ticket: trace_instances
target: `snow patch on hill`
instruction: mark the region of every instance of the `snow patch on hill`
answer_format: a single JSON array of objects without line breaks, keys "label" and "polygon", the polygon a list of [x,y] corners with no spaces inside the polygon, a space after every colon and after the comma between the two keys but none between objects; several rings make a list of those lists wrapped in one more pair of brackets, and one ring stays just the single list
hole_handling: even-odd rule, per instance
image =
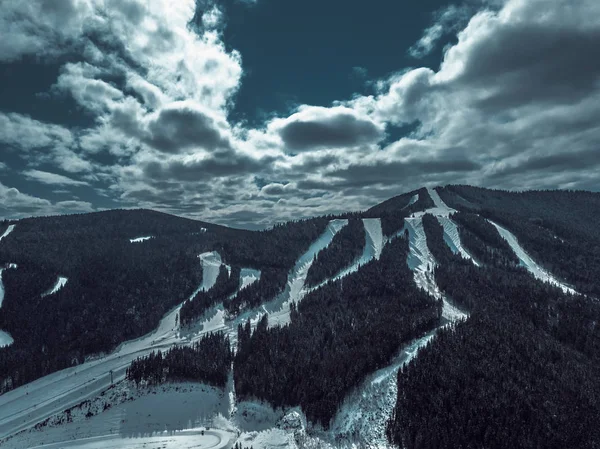
[{"label": "snow patch on hill", "polygon": [[138,237],[130,239],[130,242],[133,243],[140,243],[154,238],[154,236],[141,236],[143,237]]},{"label": "snow patch on hill", "polygon": [[9,225],[5,231],[0,237],[0,241],[1,241],[14,231],[16,225],[12,224],[10,225]]},{"label": "snow patch on hill", "polygon": [[572,288],[560,281],[534,261],[526,252],[519,243],[515,235],[506,229],[490,220],[488,220],[498,231],[500,235],[504,238],[520,260],[520,265],[527,269],[534,277],[544,282],[548,282],[562,289],[565,293],[576,294],[577,292]]},{"label": "snow patch on hill", "polygon": [[44,297],[55,294],[57,292],[68,283],[68,278],[60,276],[59,276],[56,282],[52,288],[40,296]]}]

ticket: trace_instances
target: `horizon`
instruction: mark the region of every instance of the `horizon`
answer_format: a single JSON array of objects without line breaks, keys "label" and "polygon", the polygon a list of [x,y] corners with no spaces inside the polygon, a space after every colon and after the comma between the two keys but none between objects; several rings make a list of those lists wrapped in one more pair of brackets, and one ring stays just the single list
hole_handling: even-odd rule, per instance
[{"label": "horizon", "polygon": [[594,53],[600,34],[600,5],[595,1],[495,0],[427,1],[414,5],[377,0],[369,5],[338,0],[284,4],[275,0],[185,0],[173,5],[169,1],[60,0],[50,3],[39,1],[6,3],[0,6],[0,81],[0,215],[11,218],[59,215],[119,209],[147,209],[243,229],[268,227],[278,222],[365,209],[404,192],[437,185],[462,184],[505,190],[569,190],[600,191],[598,175],[600,130],[600,64]]}]

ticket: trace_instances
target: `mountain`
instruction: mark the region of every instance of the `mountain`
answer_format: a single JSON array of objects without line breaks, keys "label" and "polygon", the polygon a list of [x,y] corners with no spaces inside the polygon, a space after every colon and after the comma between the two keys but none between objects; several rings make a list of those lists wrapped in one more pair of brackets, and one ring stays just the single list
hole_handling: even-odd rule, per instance
[{"label": "mountain", "polygon": [[3,447],[28,447],[54,442],[57,447],[86,447],[97,444],[136,447],[158,441],[165,447],[402,447],[411,448],[532,447],[600,448],[600,224],[600,194],[580,191],[536,191],[512,192],[453,185],[434,189],[422,188],[393,198],[361,212],[289,222],[264,231],[239,230],[146,210],[121,210],[71,216],[33,218],[0,223],[0,437]]}]

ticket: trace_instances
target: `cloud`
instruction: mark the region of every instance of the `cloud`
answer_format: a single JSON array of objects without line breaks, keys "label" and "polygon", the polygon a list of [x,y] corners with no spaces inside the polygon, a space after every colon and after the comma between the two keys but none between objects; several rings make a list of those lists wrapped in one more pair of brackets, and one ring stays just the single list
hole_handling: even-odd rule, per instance
[{"label": "cloud", "polygon": [[[83,0],[15,2],[0,7],[0,26],[11,31],[9,41],[0,42],[0,59],[8,62],[30,54],[43,59],[70,52],[50,94],[71,96],[93,123],[85,129],[70,129],[11,112],[0,112],[0,148],[24,159],[29,181],[75,187],[87,184],[123,205],[147,207],[227,224],[267,225],[277,221],[346,210],[366,208],[397,193],[422,186],[459,182],[501,188],[600,188],[597,177],[600,106],[600,64],[596,48],[600,38],[600,3],[594,0],[509,0],[499,3],[481,2],[482,8],[452,6],[437,13],[432,24],[409,52],[420,58],[450,39],[454,44],[445,48],[438,68],[399,69],[392,77],[365,81],[376,87],[374,94],[338,100],[329,107],[301,105],[289,115],[272,118],[257,129],[229,121],[231,106],[243,78],[242,57],[224,46],[221,33],[226,19],[218,6],[195,12],[195,1]],[[45,213],[62,210],[91,210],[87,202],[54,203],[2,186],[0,200],[13,205],[18,213]],[[201,29],[189,24],[194,15],[203,19]],[[410,128],[410,133],[391,140],[396,131]],[[275,181],[257,185],[256,178]]]},{"label": "cloud", "polygon": [[194,148],[202,148],[207,150],[226,149],[231,147],[229,140],[225,135],[227,131],[227,123],[222,123],[208,111],[204,110],[200,105],[189,102],[173,102],[150,118],[147,128],[149,134],[147,140],[152,146],[163,152],[175,153]]},{"label": "cloud", "polygon": [[305,106],[296,113],[285,119],[277,119],[269,124],[269,128],[280,136],[286,149],[290,151],[308,151],[325,148],[335,148],[355,146],[377,142],[383,138],[383,127],[377,124],[367,117],[359,114],[354,110],[343,107],[328,108]]},{"label": "cloud", "polygon": [[66,176],[54,173],[44,171],[36,170],[28,170],[23,172],[22,171],[22,175],[31,180],[45,184],[53,185],[72,186],[78,186],[89,185],[87,182],[75,180]]},{"label": "cloud", "polygon": [[435,20],[433,24],[425,30],[421,38],[408,50],[409,54],[415,58],[422,58],[432,52],[443,37],[462,28],[466,23],[473,12],[472,8],[466,4],[459,6],[451,5],[435,13]]}]

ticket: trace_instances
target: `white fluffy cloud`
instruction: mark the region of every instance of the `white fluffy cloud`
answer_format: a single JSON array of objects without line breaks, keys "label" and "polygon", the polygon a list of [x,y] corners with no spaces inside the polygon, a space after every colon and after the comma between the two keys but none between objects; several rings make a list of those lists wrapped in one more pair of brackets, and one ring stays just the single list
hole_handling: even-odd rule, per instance
[{"label": "white fluffy cloud", "polygon": [[[600,38],[600,3],[594,0],[507,0],[478,11],[460,6],[443,10],[411,50],[416,57],[428,53],[447,33],[457,33],[457,43],[446,49],[439,68],[406,69],[378,82],[378,94],[339,100],[330,107],[300,105],[288,116],[272,118],[257,130],[228,122],[228,114],[243,75],[241,55],[225,49],[220,32],[225,19],[221,10],[212,6],[203,13],[204,29],[196,29],[188,23],[195,14],[195,1],[89,0],[35,0],[0,5],[0,28],[9,39],[0,39],[0,60],[11,61],[27,54],[50,58],[64,51],[81,57],[63,65],[52,92],[69,95],[93,120],[92,127],[70,130],[17,114],[0,113],[0,143],[27,159],[29,179],[77,187],[78,183],[94,183],[127,206],[143,206],[233,224],[264,223],[345,209],[367,207],[399,192],[427,184],[458,182],[497,187],[599,188],[596,174],[600,161],[597,143],[600,139],[600,59],[596,54]],[[46,211],[57,206],[6,188],[26,203]],[[54,171],[39,164],[50,164],[74,176],[59,178],[39,174]],[[395,127],[408,127],[406,135],[391,142]],[[86,209],[90,205],[77,203],[63,207]]]}]

